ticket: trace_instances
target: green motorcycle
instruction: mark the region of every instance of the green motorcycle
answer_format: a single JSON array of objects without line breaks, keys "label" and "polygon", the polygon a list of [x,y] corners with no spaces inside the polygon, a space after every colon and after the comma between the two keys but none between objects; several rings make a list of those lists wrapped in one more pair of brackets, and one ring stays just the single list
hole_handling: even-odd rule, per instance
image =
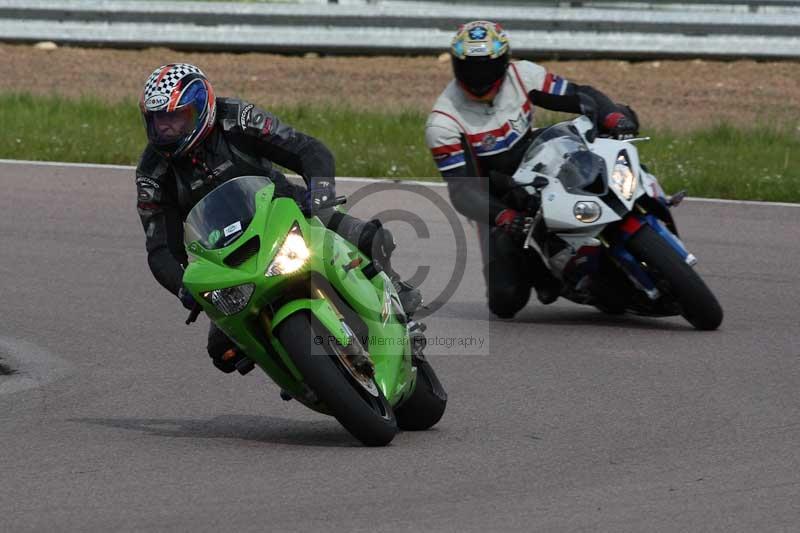
[{"label": "green motorcycle", "polygon": [[[425,326],[406,315],[391,281],[356,247],[326,227],[292,198],[274,197],[275,185],[266,177],[246,176],[229,180],[212,191],[193,208],[185,221],[185,245],[190,260],[182,280],[199,304],[186,322],[193,322],[202,310],[247,356],[235,365],[242,375],[259,366],[282,390],[283,399],[295,399],[315,411],[334,416],[350,433],[367,446],[386,446],[399,430],[426,430],[437,423],[445,411],[447,396],[434,371],[423,355]],[[333,207],[346,201],[340,196],[317,208]]]}]

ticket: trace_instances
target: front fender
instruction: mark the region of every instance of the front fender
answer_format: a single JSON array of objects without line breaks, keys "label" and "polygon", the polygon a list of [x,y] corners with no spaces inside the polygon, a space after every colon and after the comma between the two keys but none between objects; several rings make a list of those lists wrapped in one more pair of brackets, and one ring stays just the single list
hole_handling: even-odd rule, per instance
[{"label": "front fender", "polygon": [[654,214],[640,214],[632,212],[628,214],[616,228],[617,234],[609,248],[609,252],[623,270],[634,285],[647,294],[651,300],[655,300],[661,295],[652,278],[645,270],[638,259],[633,256],[627,249],[627,242],[644,226],[649,226],[679,254],[681,258],[692,266],[696,260],[693,255],[688,252],[680,239]]},{"label": "front fender", "polygon": [[648,225],[678,253],[683,260],[693,265],[694,256],[690,254],[683,243],[677,235],[672,232],[668,225],[662,224],[662,218],[656,215],[650,213],[643,215],[630,214],[619,228],[626,234],[624,240],[628,239],[643,225]]},{"label": "front fender", "polygon": [[669,208],[663,199],[650,197],[645,195],[641,197],[637,200],[637,204],[648,213],[654,215],[665,223],[670,232],[671,232],[677,236],[679,235],[674,219]]},{"label": "front fender", "polygon": [[[302,311],[308,311],[315,316],[332,337],[342,346],[347,345],[350,341],[349,335],[343,325],[341,316],[327,299],[311,299],[305,298],[291,301],[280,308],[275,314],[272,320],[271,327],[272,333],[289,316]],[[297,370],[288,354],[275,335],[271,335],[272,342],[281,357],[296,379],[301,380],[303,379]],[[319,342],[315,339],[309,338],[308,342]]]},{"label": "front fender", "polygon": [[349,342],[349,334],[344,327],[342,323],[342,317],[327,299],[298,299],[288,303],[279,309],[274,316],[272,323],[272,327],[273,331],[283,321],[289,316],[303,310],[308,310],[316,317],[329,332],[333,336],[343,345]]}]

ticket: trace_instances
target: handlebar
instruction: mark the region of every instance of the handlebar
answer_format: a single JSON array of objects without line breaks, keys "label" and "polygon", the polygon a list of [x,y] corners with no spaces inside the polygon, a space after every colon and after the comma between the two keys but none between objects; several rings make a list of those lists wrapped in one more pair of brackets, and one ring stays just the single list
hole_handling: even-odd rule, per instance
[{"label": "handlebar", "polygon": [[336,207],[336,206],[345,204],[347,200],[346,196],[342,195],[343,196],[338,196],[333,199],[329,201],[316,206],[312,209],[302,203],[298,203],[299,206],[304,216],[308,218],[318,213],[320,210],[325,209]]},{"label": "handlebar", "polygon": [[346,196],[342,195],[343,196],[338,196],[334,198],[334,199],[319,206],[317,209],[321,209],[330,208],[345,204],[347,200]]}]

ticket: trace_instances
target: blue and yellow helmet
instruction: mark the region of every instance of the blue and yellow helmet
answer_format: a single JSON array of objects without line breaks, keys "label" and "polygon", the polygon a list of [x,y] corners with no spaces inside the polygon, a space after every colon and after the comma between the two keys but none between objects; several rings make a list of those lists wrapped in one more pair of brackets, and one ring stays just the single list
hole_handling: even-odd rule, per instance
[{"label": "blue and yellow helmet", "polygon": [[454,75],[464,89],[474,96],[479,98],[490,93],[501,84],[508,66],[510,54],[510,48],[508,36],[500,24],[488,21],[474,21],[460,26],[451,44],[451,52]]},{"label": "blue and yellow helmet", "polygon": [[504,30],[499,24],[488,21],[474,21],[460,26],[451,44],[451,52],[454,57],[463,60],[469,57],[482,57],[497,58],[508,53],[510,49],[508,37]]}]

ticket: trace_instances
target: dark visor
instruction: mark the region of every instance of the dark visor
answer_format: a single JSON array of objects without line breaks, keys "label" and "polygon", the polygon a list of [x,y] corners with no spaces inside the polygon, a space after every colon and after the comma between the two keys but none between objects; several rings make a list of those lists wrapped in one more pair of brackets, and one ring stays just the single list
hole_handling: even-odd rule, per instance
[{"label": "dark visor", "polygon": [[482,96],[491,90],[492,86],[505,75],[508,63],[508,54],[493,59],[488,57],[468,57],[462,60],[453,57],[453,65],[455,77],[468,89],[476,96]]},{"label": "dark visor", "polygon": [[158,146],[162,146],[174,144],[189,135],[195,130],[198,113],[193,105],[187,105],[170,112],[164,111],[149,112],[146,116],[148,138],[154,144]]}]

